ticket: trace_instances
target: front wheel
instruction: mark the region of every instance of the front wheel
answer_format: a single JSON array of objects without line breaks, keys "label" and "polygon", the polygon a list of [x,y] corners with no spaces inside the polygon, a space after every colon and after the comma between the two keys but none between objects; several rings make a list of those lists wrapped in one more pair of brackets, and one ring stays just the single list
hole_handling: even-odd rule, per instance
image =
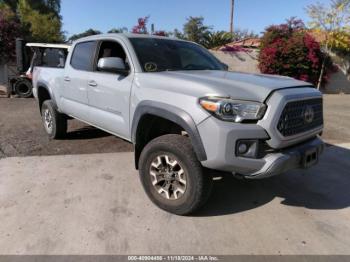
[{"label": "front wheel", "polygon": [[209,197],[212,186],[212,179],[210,175],[203,172],[203,168],[197,159],[189,138],[183,136],[170,134],[159,137],[151,141],[144,149],[141,154],[139,162],[139,168],[140,178],[145,191],[151,200],[159,207],[169,212],[179,215],[186,215],[192,213],[197,210],[206,202]]},{"label": "front wheel", "polygon": [[66,134],[67,130],[67,119],[64,115],[57,111],[57,110],[54,104],[51,100],[46,100],[42,105],[41,111],[42,119],[45,129],[50,138],[55,139],[63,138]]}]

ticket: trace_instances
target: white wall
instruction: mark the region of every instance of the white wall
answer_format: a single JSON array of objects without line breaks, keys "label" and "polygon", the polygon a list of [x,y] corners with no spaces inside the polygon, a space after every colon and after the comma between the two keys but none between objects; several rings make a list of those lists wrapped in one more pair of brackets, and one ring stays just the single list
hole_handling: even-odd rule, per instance
[{"label": "white wall", "polygon": [[340,69],[337,73],[332,74],[330,79],[326,86],[325,85],[324,93],[334,94],[338,94],[342,93],[346,94],[350,94],[350,75],[346,75],[346,72]]},{"label": "white wall", "polygon": [[[252,52],[233,52],[211,51],[219,60],[228,65],[230,70],[233,71],[252,73],[259,73],[257,57],[259,52],[253,49]],[[344,62],[343,60],[340,69],[337,73],[332,74],[328,83],[322,91],[325,93],[330,93],[337,94],[341,93],[350,94],[350,75],[347,73],[348,67],[344,66]]]},{"label": "white wall", "polygon": [[215,51],[211,51],[219,60],[228,65],[230,70],[233,71],[252,73],[258,73],[260,72],[257,66],[258,62],[257,63],[257,58],[258,52],[255,50],[251,50],[251,52],[231,52]]}]

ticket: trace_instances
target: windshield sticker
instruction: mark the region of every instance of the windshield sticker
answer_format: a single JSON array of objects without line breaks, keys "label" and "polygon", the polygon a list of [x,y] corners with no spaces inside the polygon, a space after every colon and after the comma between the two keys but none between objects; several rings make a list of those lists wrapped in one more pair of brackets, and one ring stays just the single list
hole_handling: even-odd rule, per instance
[{"label": "windshield sticker", "polygon": [[157,71],[157,64],[156,64],[153,62],[148,62],[144,64],[144,67],[145,71],[149,72],[153,72]]}]

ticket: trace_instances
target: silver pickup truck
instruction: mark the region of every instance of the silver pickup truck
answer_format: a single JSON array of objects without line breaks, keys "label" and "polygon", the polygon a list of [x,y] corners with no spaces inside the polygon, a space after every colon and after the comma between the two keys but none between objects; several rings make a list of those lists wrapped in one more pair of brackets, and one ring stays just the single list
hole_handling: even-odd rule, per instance
[{"label": "silver pickup truck", "polygon": [[141,182],[149,198],[159,207],[175,214],[184,215],[195,211],[208,199],[213,180],[208,169],[233,173],[237,177],[252,179],[265,178],[297,168],[306,168],[316,164],[324,146],[319,136],[323,129],[323,110],[322,95],[310,84],[287,77],[229,72],[225,66],[203,47],[191,42],[155,36],[126,34],[107,34],[80,39],[71,46],[64,69],[36,67],[33,74],[34,94],[38,101],[43,123],[49,136],[54,139],[65,137],[68,119],[75,118],[126,140],[134,144],[135,166],[139,171]]}]

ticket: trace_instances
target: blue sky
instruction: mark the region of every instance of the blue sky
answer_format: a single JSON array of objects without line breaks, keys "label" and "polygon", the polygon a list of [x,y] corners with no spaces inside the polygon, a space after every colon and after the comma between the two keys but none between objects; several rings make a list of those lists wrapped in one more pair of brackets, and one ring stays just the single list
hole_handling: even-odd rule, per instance
[{"label": "blue sky", "polygon": [[[204,16],[206,24],[211,25],[216,30],[229,30],[230,0],[120,0],[62,0],[61,14],[63,17],[63,30],[66,31],[68,36],[84,31],[90,28],[96,29],[105,32],[114,27],[126,27],[130,30],[136,23],[138,17],[150,15],[150,23],[154,23],[156,30],[162,30],[171,31],[175,28],[181,29],[186,20],[186,17],[193,16]],[[280,23],[292,16],[296,16],[308,22],[308,18],[304,8],[308,5],[316,2],[327,3],[331,0],[236,0],[235,11],[235,27],[252,30],[259,34],[267,25]]]}]

